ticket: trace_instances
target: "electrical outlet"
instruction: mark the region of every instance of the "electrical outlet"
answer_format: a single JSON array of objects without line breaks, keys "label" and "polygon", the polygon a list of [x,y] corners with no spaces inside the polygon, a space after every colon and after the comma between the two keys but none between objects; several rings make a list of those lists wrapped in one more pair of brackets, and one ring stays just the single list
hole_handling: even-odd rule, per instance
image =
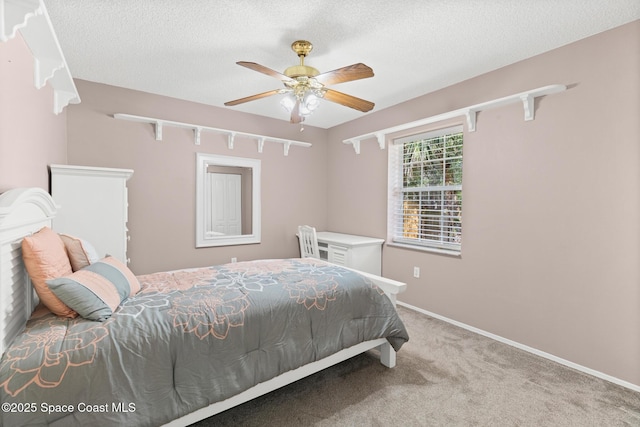
[{"label": "electrical outlet", "polygon": [[236,257],[232,257],[231,259],[231,263],[235,263],[237,262],[237,258]]},{"label": "electrical outlet", "polygon": [[413,271],[413,277],[415,278],[419,278],[420,276],[420,268],[416,266],[414,266]]}]

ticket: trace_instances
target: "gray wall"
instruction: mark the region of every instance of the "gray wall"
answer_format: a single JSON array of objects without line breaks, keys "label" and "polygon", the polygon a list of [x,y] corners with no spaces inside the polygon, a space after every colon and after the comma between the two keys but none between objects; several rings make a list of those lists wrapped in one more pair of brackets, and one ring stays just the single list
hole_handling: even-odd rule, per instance
[{"label": "gray wall", "polygon": [[[536,100],[535,121],[525,121],[522,103],[478,113],[476,132],[465,132],[463,183],[463,231],[462,256],[457,258],[385,246],[383,250],[383,275],[408,283],[408,290],[399,300],[627,381],[640,386],[640,85],[640,20],[618,28],[495,71],[331,129],[329,138],[328,227],[333,230],[386,238],[387,150],[380,150],[375,140],[362,142],[362,155],[358,155],[341,140],[493,99],[556,83],[570,86],[567,91]],[[413,279],[413,266],[421,267],[421,278]]]},{"label": "gray wall", "polygon": [[18,32],[16,37],[6,42],[0,42],[0,193],[15,187],[38,187],[48,190],[48,164],[65,164],[67,159],[66,132],[66,109],[59,115],[53,114],[54,96],[53,91],[49,85],[39,90],[34,87],[34,60],[27,45]]},{"label": "gray wall", "polygon": [[[129,182],[129,228],[131,237],[128,254],[131,259],[130,267],[137,274],[180,268],[210,265],[228,262],[235,256],[239,261],[263,258],[283,258],[300,256],[295,234],[299,224],[310,223],[321,229],[326,228],[326,183],[324,178],[327,166],[326,131],[311,127],[300,133],[299,128],[280,121],[219,108],[80,80],[75,80],[83,102],[68,110],[68,147],[70,164],[134,169],[134,173]],[[262,244],[195,249],[195,188],[197,152],[261,159],[262,229]],[[115,112],[157,118],[249,133],[312,142],[312,148],[292,146],[285,157],[282,144],[265,141],[263,153],[259,153],[257,141],[236,136],[233,150],[228,149],[226,135],[203,131],[200,146],[195,145],[193,130],[164,126],[162,141],[156,141],[154,125],[114,119]]]}]

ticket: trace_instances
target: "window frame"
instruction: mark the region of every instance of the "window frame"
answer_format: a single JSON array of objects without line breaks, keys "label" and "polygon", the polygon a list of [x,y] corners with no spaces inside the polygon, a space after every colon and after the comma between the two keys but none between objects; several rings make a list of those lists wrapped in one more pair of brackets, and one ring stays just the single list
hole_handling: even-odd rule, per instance
[{"label": "window frame", "polygon": [[[455,157],[461,159],[459,183],[436,185],[428,185],[416,187],[404,187],[404,147],[406,143],[436,138],[453,134],[462,134],[462,149],[464,149],[464,125],[457,123],[434,129],[422,130],[411,134],[393,138],[389,146],[388,164],[387,231],[387,245],[417,250],[456,256],[460,256],[462,251],[462,172],[464,160],[464,154]],[[430,193],[439,192],[443,194],[448,191],[456,191],[460,193],[459,208],[460,215],[459,236],[459,243],[445,242],[441,235],[441,239],[428,239],[423,236],[416,239],[404,237],[400,233],[405,233],[404,222],[405,213],[404,209],[405,193]],[[441,205],[439,216],[441,222],[445,215]],[[447,159],[443,157],[443,163],[446,163]]]},{"label": "window frame", "polygon": [[[196,248],[253,244],[261,243],[261,164],[261,159],[235,157],[204,153],[196,153]],[[251,233],[236,235],[215,235],[215,233],[207,232],[206,222],[211,216],[212,203],[210,199],[209,181],[207,179],[207,171],[209,166],[238,167],[252,169],[252,201],[251,205],[252,213],[252,219]]]}]

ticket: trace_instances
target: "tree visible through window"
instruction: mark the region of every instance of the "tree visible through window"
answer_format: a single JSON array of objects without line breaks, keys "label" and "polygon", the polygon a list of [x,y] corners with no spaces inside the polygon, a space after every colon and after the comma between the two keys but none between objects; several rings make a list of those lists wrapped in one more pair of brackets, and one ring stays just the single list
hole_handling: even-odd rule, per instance
[{"label": "tree visible through window", "polygon": [[463,136],[461,125],[454,127],[395,140],[390,150],[390,160],[389,177],[390,187],[389,232],[392,242],[403,244],[437,248],[459,252],[461,248],[462,230],[462,182]]}]

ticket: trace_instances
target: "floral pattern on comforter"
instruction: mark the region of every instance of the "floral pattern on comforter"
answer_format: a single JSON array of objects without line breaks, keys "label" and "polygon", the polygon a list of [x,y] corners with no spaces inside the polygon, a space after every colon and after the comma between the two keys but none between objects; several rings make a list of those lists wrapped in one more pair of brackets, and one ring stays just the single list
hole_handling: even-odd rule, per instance
[{"label": "floral pattern on comforter", "polygon": [[347,269],[310,259],[256,261],[138,276],[142,291],[124,302],[107,322],[59,318],[51,314],[29,321],[26,329],[7,350],[0,361],[0,396],[3,407],[0,417],[3,426],[40,425],[159,425],[220,400],[228,398],[259,383],[363,341],[385,337],[397,351],[409,336],[388,297],[367,279]]}]

